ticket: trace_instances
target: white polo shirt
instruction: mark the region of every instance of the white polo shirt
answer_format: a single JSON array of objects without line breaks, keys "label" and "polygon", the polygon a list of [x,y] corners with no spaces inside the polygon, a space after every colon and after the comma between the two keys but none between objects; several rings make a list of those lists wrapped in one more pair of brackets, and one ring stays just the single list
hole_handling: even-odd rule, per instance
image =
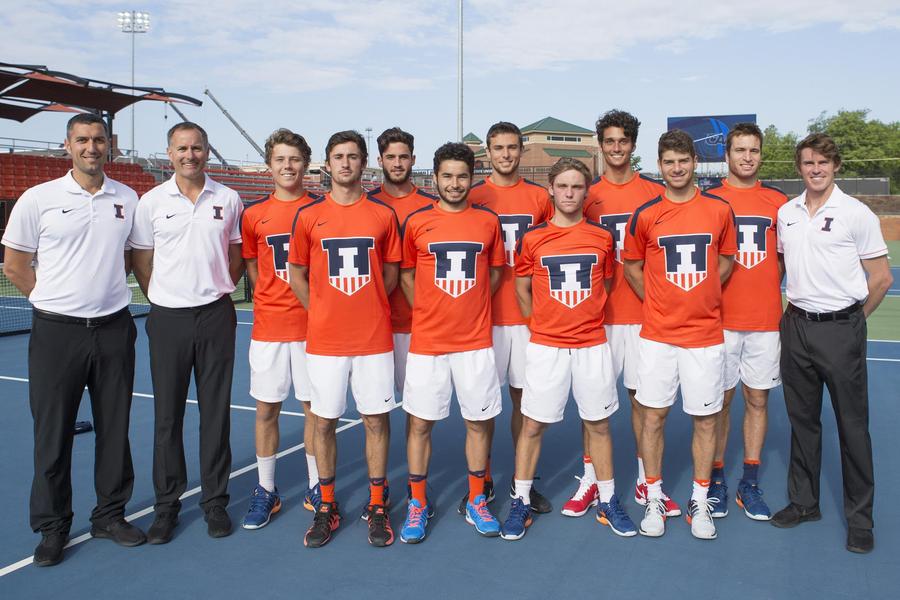
[{"label": "white polo shirt", "polygon": [[235,290],[230,274],[228,253],[229,245],[241,243],[240,222],[243,205],[237,193],[206,176],[203,189],[194,203],[181,193],[174,176],[170,179],[152,189],[142,196],[137,208],[133,230],[129,242],[134,249],[154,249],[152,275],[149,283],[148,298],[152,303],[169,308],[185,308],[208,304]]},{"label": "white polo shirt", "polygon": [[124,256],[138,201],[135,190],[105,176],[101,189],[93,195],[84,190],[74,179],[70,170],[67,175],[26,190],[14,206],[1,242],[9,248],[35,254],[36,284],[28,299],[38,309],[65,315],[84,318],[100,317],[119,311],[131,302],[131,292],[127,285],[124,264]]},{"label": "white polo shirt", "polygon": [[789,302],[804,310],[817,313],[841,310],[857,302],[864,302],[868,295],[866,274],[859,260],[885,256],[888,251],[882,234],[879,219],[865,204],[843,192],[835,185],[831,194],[823,206],[813,215],[809,215],[806,205],[806,192],[783,205],[778,211],[777,230],[777,250],[784,255],[786,271],[786,294]]}]

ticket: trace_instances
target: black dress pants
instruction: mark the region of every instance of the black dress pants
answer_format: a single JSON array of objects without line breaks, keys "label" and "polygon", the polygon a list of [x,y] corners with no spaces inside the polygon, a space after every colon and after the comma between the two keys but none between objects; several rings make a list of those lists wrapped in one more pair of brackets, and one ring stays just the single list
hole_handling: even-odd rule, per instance
[{"label": "black dress pants", "polygon": [[155,436],[153,460],[153,480],[156,498],[155,511],[159,514],[177,514],[181,506],[180,497],[186,490],[187,476],[184,452],[183,425],[186,402],[192,369],[195,379],[200,416],[201,507],[207,512],[214,506],[227,506],[229,498],[227,488],[231,466],[230,431],[230,407],[235,341],[236,317],[231,296],[225,295],[213,303],[193,308],[169,308],[153,305],[146,324],[149,341],[155,412]]}]

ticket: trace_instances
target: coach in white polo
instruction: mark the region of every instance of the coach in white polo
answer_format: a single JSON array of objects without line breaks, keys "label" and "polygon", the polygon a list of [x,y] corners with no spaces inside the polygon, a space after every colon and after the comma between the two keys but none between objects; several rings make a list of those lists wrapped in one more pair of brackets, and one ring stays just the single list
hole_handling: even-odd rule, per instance
[{"label": "coach in white polo", "polygon": [[210,537],[223,537],[231,533],[231,522],[226,509],[229,499],[227,487],[231,463],[230,436],[230,402],[234,355],[236,318],[231,296],[242,273],[240,221],[243,206],[236,192],[210,179],[204,172],[209,152],[208,134],[199,126],[185,121],[172,127],[167,134],[167,152],[175,173],[172,178],[150,190],[139,202],[130,243],[134,249],[134,272],[152,305],[146,325],[149,340],[155,411],[155,436],[153,478],[156,497],[155,519],[148,533],[149,543],[162,544],[172,539],[187,482],[183,440],[183,420],[190,376],[193,369],[200,413],[201,501]]},{"label": "coach in white polo", "polygon": [[134,476],[128,434],[134,375],[136,329],[128,309],[132,297],[125,279],[131,263],[127,243],[137,203],[134,190],[103,175],[110,141],[102,118],[92,114],[79,114],[68,121],[65,148],[72,158],[73,168],[64,176],[28,189],[14,206],[1,242],[6,246],[4,273],[33,305],[33,322],[28,355],[30,405],[34,421],[34,473],[30,503],[30,525],[43,539],[35,550],[34,562],[41,567],[59,563],[72,523],[71,462],[75,420],[85,387],[89,389],[95,428],[95,489],[98,502],[91,515],[91,534],[131,547],[145,542],[144,533],[124,520],[125,506],[132,494]]},{"label": "coach in white polo", "polygon": [[836,143],[825,133],[814,133],[799,142],[794,159],[807,190],[778,209],[778,251],[784,254],[788,305],[780,326],[782,348],[781,367],[786,407],[792,430],[788,485],[789,505],[773,516],[772,524],[781,528],[820,519],[819,507],[821,454],[821,416],[823,384],[828,389],[837,422],[841,450],[844,510],[848,525],[847,550],[854,552],[870,552],[874,546],[873,517],[874,478],[871,441],[869,436],[866,352],[866,319],[882,301],[892,282],[885,244],[878,219],[866,205],[842,192],[833,180],[842,163]]}]

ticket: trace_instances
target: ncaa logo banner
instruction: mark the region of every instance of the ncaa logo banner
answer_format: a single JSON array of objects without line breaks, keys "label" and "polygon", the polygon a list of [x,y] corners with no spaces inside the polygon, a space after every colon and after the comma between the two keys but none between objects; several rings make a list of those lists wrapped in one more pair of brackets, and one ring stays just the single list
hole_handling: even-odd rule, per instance
[{"label": "ncaa logo banner", "polygon": [[374,237],[361,237],[359,238],[331,238],[322,240],[322,247],[327,256],[328,273],[330,285],[348,296],[352,296],[370,282],[372,278],[370,265],[369,250],[374,249]]},{"label": "ncaa logo banner", "polygon": [[600,223],[609,229],[613,236],[615,244],[615,261],[623,265],[623,260],[621,255],[624,249],[624,242],[626,226],[628,221],[631,217],[630,213],[614,214],[600,216]]},{"label": "ncaa logo banner", "polygon": [[596,254],[586,254],[584,255],[572,255],[546,256],[541,258],[541,264],[547,271],[549,278],[550,296],[568,308],[573,308],[591,296],[591,283],[593,266],[599,262]]},{"label": "ncaa logo banner", "polygon": [[746,269],[751,269],[762,262],[767,257],[767,249],[766,232],[772,225],[772,219],[758,216],[736,216],[735,220],[738,243],[738,250],[735,261]]},{"label": "ncaa logo banner", "polygon": [[708,275],[707,268],[707,249],[711,242],[712,238],[711,234],[686,234],[658,237],[657,244],[665,251],[666,272],[666,279],[683,290],[689,291],[706,279]]},{"label": "ncaa logo banner", "polygon": [[270,247],[272,254],[272,259],[276,276],[286,282],[289,282],[288,267],[287,267],[289,251],[290,234],[274,234],[266,236],[266,244]]},{"label": "ncaa logo banner", "polygon": [[457,298],[473,288],[476,283],[476,259],[483,249],[483,244],[476,242],[437,242],[428,244],[428,251],[435,256],[435,285],[450,296]]},{"label": "ncaa logo banner", "polygon": [[501,226],[501,232],[504,244],[507,266],[515,267],[515,249],[518,242],[528,227],[532,226],[533,220],[532,214],[514,214],[512,215],[498,215]]}]

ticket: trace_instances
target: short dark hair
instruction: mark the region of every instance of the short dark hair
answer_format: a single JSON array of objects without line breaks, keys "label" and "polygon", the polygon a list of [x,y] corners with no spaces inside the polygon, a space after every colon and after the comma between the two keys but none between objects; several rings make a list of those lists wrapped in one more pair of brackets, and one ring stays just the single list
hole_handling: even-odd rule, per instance
[{"label": "short dark hair", "polygon": [[265,163],[269,164],[271,160],[274,147],[279,144],[284,144],[298,149],[306,166],[309,165],[311,158],[311,149],[303,136],[285,128],[279,128],[272,133],[267,139],[265,143]]},{"label": "short dark hair", "polygon": [[437,174],[443,161],[453,160],[467,163],[470,175],[474,174],[475,158],[473,150],[465,144],[457,142],[447,142],[436,150],[434,156],[433,169],[435,174]]},{"label": "short dark hair", "polygon": [[383,155],[387,148],[392,143],[402,143],[408,146],[411,155],[414,151],[414,136],[398,127],[392,127],[384,131],[377,139],[377,143],[379,155]]},{"label": "short dark hair", "polygon": [[66,132],[66,137],[69,137],[75,125],[82,124],[88,125],[99,124],[103,126],[104,132],[108,135],[108,129],[105,121],[98,115],[91,113],[79,113],[70,118],[67,123]]},{"label": "short dark hair", "polygon": [[696,152],[694,146],[693,140],[687,132],[679,129],[672,129],[662,134],[658,143],[658,158],[662,158],[664,151],[674,151],[689,154],[692,158],[696,158]]},{"label": "short dark hair", "polygon": [[333,134],[329,139],[326,145],[325,154],[327,163],[331,151],[334,147],[340,144],[352,142],[356,144],[362,156],[363,167],[368,163],[368,151],[364,137],[359,132],[352,130],[345,130]]},{"label": "short dark hair", "polygon": [[630,139],[632,144],[636,144],[640,125],[640,121],[628,112],[616,109],[613,109],[603,114],[597,121],[595,127],[598,139],[598,143],[602,143],[603,133],[607,127],[618,127],[622,129],[626,137]]},{"label": "short dark hair", "polygon": [[517,135],[520,147],[523,143],[523,137],[520,128],[511,122],[500,121],[490,126],[487,133],[486,140],[486,147],[489,147],[492,136],[493,137],[500,134],[512,134]]},{"label": "short dark hair", "polygon": [[761,150],[763,141],[763,135],[761,130],[755,123],[745,122],[734,124],[726,137],[726,153],[731,151],[733,139],[738,136],[745,135],[751,135],[758,138]]},{"label": "short dark hair", "polygon": [[592,178],[592,174],[586,165],[581,161],[577,159],[569,157],[563,157],[558,160],[551,168],[549,172],[549,182],[551,186],[559,175],[567,171],[572,170],[577,171],[583,175],[586,186],[590,186]]},{"label": "short dark hair", "polygon": [[167,133],[167,146],[171,145],[171,140],[175,133],[179,131],[190,130],[198,131],[200,133],[204,147],[208,149],[209,145],[207,132],[198,124],[188,121],[183,121],[185,122],[178,123],[170,128]]},{"label": "short dark hair", "polygon": [[810,134],[805,138],[799,142],[795,150],[795,165],[799,170],[800,164],[800,156],[803,149],[810,149],[819,154],[832,161],[837,169],[842,163],[842,159],[838,148],[832,137],[826,133],[821,132]]}]

